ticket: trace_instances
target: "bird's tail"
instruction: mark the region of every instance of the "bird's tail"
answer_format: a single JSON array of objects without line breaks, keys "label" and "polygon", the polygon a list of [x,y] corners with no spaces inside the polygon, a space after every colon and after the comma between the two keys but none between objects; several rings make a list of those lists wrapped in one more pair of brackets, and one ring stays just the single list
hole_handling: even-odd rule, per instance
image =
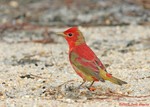
[{"label": "bird's tail", "polygon": [[120,85],[126,84],[128,83],[117,78],[112,76],[112,75],[101,69],[100,72],[100,77],[101,77],[105,80],[107,80],[115,84]]},{"label": "bird's tail", "polygon": [[128,83],[117,78],[112,76],[113,77],[108,78],[107,80],[118,85],[121,85],[126,84]]}]

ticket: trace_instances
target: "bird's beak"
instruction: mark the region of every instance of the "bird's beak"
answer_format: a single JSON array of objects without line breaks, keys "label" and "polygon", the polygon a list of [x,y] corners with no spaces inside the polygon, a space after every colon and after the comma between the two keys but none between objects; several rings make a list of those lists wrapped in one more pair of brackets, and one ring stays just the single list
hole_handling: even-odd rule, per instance
[{"label": "bird's beak", "polygon": [[56,34],[60,36],[66,37],[64,36],[66,35],[62,32],[57,32]]}]

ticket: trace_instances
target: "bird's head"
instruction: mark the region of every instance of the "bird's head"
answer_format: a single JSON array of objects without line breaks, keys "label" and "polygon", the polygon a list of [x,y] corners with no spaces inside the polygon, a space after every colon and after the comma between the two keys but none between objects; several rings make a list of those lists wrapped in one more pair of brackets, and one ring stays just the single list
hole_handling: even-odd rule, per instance
[{"label": "bird's head", "polygon": [[68,43],[69,47],[72,48],[74,47],[82,44],[85,43],[85,40],[81,31],[76,27],[73,27],[63,32],[59,33],[58,34],[64,37]]}]

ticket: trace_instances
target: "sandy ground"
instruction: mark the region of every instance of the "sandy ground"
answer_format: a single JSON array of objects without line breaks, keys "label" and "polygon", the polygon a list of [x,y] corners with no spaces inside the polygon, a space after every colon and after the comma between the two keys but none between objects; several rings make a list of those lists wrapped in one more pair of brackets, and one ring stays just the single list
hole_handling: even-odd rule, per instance
[{"label": "sandy ground", "polygon": [[[95,83],[94,85],[97,89],[95,91],[91,92],[84,87],[90,84],[89,83],[85,84],[83,88],[77,89],[78,85],[82,83],[82,79],[76,75],[74,71],[71,67],[69,63],[68,56],[68,49],[67,44],[64,39],[54,34],[51,35],[54,39],[56,43],[47,44],[33,43],[34,42],[21,43],[15,42],[19,40],[14,37],[22,39],[22,34],[27,39],[33,36],[38,37],[38,35],[31,34],[20,32],[7,33],[4,38],[5,41],[0,41],[0,107],[68,107],[72,106],[85,107],[98,107],[102,106],[106,107],[131,106],[141,107],[150,106],[150,39],[150,27],[134,26],[127,26],[121,27],[118,26],[114,27],[91,27],[87,28],[83,27],[80,27],[80,30],[84,33],[87,43],[93,50],[106,66],[108,71],[117,77],[129,83],[122,86],[118,86],[109,82],[102,83],[100,82]],[[53,32],[62,31],[66,28],[60,29],[55,28],[51,30],[55,31]],[[12,43],[9,41],[15,41]]]}]

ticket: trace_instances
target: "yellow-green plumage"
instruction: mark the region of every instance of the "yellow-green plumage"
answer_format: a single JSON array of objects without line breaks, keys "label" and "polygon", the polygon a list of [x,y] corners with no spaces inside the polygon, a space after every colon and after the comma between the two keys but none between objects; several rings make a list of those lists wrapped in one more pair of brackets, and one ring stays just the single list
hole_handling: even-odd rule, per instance
[{"label": "yellow-green plumage", "polygon": [[107,80],[118,85],[126,84],[128,83],[117,78],[112,76],[108,77],[107,74],[107,72],[101,69],[100,68],[100,72],[99,75],[105,80]]}]

